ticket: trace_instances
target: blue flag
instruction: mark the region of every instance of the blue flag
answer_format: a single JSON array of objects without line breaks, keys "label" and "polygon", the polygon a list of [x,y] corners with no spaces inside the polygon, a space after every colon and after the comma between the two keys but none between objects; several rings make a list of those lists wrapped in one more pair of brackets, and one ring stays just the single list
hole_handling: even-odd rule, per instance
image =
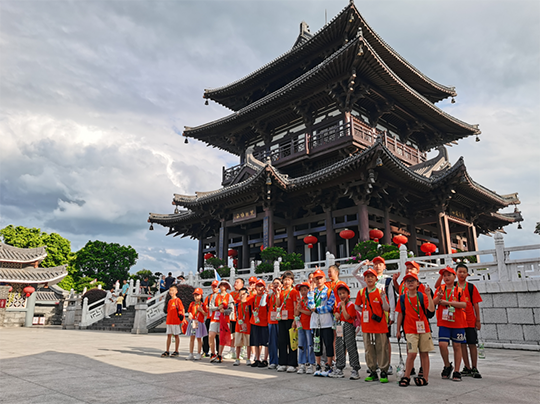
[{"label": "blue flag", "polygon": [[221,281],[221,278],[217,272],[215,268],[214,270],[215,275],[215,279],[218,281]]}]

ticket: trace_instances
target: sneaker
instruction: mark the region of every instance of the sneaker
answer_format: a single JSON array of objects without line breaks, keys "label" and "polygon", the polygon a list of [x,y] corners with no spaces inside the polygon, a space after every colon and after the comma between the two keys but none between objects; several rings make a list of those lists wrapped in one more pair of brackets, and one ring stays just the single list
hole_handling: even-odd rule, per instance
[{"label": "sneaker", "polygon": [[282,365],[280,365],[277,367],[277,371],[280,372],[285,372],[287,369],[287,367]]},{"label": "sneaker", "polygon": [[472,370],[466,367],[465,366],[461,372],[462,376],[465,377],[472,377]]},{"label": "sneaker", "polygon": [[321,376],[321,370],[322,372],[321,365],[317,364],[315,370],[313,374],[315,376]]},{"label": "sneaker", "polygon": [[104,318],[109,319],[110,319],[110,316],[107,316]]},{"label": "sneaker", "polygon": [[314,372],[314,366],[312,365],[308,365],[307,364],[305,373],[308,374],[313,374]]},{"label": "sneaker", "polygon": [[388,383],[389,379],[388,381],[388,376],[387,372],[381,371],[380,376],[380,382],[383,383]]},{"label": "sneaker", "polygon": [[393,367],[390,365],[387,372],[386,371],[387,375],[393,375]]},{"label": "sneaker", "polygon": [[297,369],[296,368],[292,366],[288,366],[286,370],[287,373],[296,373]]},{"label": "sneaker", "polygon": [[222,359],[223,359],[221,355],[218,355],[216,360],[215,363],[222,363]]},{"label": "sneaker", "polygon": [[321,371],[321,376],[326,377],[332,377],[333,371],[333,369],[330,365],[326,364],[324,371]]},{"label": "sneaker", "polygon": [[297,374],[305,374],[306,372],[306,366],[304,364],[300,364],[298,369]]},{"label": "sneaker", "polygon": [[351,373],[350,380],[358,380],[360,377],[358,371],[353,369],[352,371],[351,369]]},{"label": "sneaker", "polygon": [[260,361],[258,365],[259,368],[267,368],[268,364],[267,361],[263,360],[264,361]]},{"label": "sneaker", "polygon": [[191,353],[184,359],[188,360],[192,360],[194,359],[194,355]]},{"label": "sneaker", "polygon": [[259,367],[259,364],[262,363],[258,360],[256,360],[252,363],[251,363],[250,367],[251,365],[252,368]]},{"label": "sneaker", "polygon": [[194,356],[194,360],[201,360],[202,357],[201,354],[195,354]]},{"label": "sneaker", "polygon": [[478,370],[478,369],[473,367],[471,371],[472,377],[477,379],[481,379],[482,377]]},{"label": "sneaker", "polygon": [[443,367],[443,370],[441,374],[442,379],[450,379],[450,376],[452,372],[453,368],[453,364],[451,362],[450,365],[447,367]]},{"label": "sneaker", "polygon": [[[240,356],[242,357],[240,358],[246,360],[247,358],[247,349],[244,347],[242,347]],[[240,359],[239,357],[238,359]]]},{"label": "sneaker", "polygon": [[246,359],[246,366],[251,366],[252,364],[250,360],[251,359]]},{"label": "sneaker", "polygon": [[330,377],[335,378],[344,378],[344,375],[343,370],[339,369],[335,369],[330,375]]},{"label": "sneaker", "polygon": [[210,363],[214,363],[217,359],[217,355],[215,354],[211,354],[210,359]]},{"label": "sneaker", "polygon": [[275,364],[269,364],[268,368],[269,370],[273,370],[277,369],[277,365]]},{"label": "sneaker", "polygon": [[231,359],[232,357],[232,352],[231,351],[227,352],[225,355],[224,353],[222,357],[226,359]]},{"label": "sneaker", "polygon": [[367,382],[378,381],[378,376],[376,371],[370,371],[370,372],[369,376],[365,378],[366,383]]},{"label": "sneaker", "polygon": [[206,358],[210,357],[210,354],[208,353],[203,353],[203,355],[202,356]]},{"label": "sneaker", "polygon": [[240,366],[240,360],[238,359],[237,358],[233,364],[233,366]]}]

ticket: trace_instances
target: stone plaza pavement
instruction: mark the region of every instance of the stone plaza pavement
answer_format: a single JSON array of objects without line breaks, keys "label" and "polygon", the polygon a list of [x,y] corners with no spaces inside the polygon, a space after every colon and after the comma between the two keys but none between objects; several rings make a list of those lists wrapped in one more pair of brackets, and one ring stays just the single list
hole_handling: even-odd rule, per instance
[{"label": "stone plaza pavement", "polygon": [[[348,379],[350,369],[345,369],[346,379],[334,379],[276,372],[265,369],[253,369],[245,366],[233,367],[230,359],[221,364],[210,364],[207,359],[197,362],[186,361],[188,339],[182,336],[180,358],[159,358],[164,348],[165,336],[161,334],[137,335],[110,332],[65,330],[57,328],[15,328],[0,330],[0,403],[28,403],[238,403],[335,403],[339,402],[364,403],[465,403],[469,404],[498,403],[537,403],[540,396],[540,352],[486,349],[486,359],[480,361],[479,367],[484,379],[466,378],[460,383],[440,379],[442,364],[438,350],[430,355],[432,367],[429,386],[400,388],[396,383],[395,376],[390,376],[390,384],[363,382],[366,367],[362,359],[361,380],[353,381]],[[398,363],[397,344],[393,346],[393,365]],[[360,341],[359,352],[363,360],[363,347]]]}]

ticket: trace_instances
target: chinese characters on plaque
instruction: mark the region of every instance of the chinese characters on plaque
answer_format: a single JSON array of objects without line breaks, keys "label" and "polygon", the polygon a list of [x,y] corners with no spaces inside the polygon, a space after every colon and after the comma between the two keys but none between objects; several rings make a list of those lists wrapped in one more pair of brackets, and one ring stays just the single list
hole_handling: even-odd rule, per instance
[{"label": "chinese characters on plaque", "polygon": [[251,206],[253,207],[249,207],[236,211],[233,212],[233,223],[236,223],[241,222],[246,220],[255,219],[257,214],[256,211],[256,206]]}]

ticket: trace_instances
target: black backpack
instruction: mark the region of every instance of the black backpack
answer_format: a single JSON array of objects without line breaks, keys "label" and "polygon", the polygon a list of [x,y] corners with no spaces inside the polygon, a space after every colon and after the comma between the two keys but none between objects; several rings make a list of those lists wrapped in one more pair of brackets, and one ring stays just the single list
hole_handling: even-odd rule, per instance
[{"label": "black backpack", "polygon": [[[432,311],[426,310],[424,303],[424,296],[422,292],[417,292],[417,298],[419,301],[423,312],[427,319],[429,319],[433,317],[435,313],[436,312]],[[405,315],[405,293],[401,295],[400,296],[400,305],[402,314]]]},{"label": "black backpack", "polygon": [[[471,305],[473,302],[473,297],[474,289],[474,285],[469,282],[467,282],[467,288],[469,293],[470,301]],[[454,286],[459,286],[457,281],[455,281],[454,284]],[[459,293],[458,298],[461,299],[461,294],[460,295]]]}]

